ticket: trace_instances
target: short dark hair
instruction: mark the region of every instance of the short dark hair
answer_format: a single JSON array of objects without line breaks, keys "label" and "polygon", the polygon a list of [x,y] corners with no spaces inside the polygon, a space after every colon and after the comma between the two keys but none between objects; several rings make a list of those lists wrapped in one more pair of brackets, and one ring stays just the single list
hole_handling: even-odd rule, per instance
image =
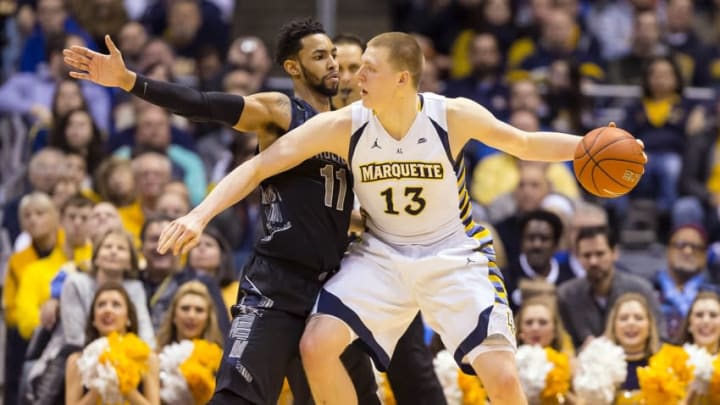
[{"label": "short dark hair", "polygon": [[275,62],[280,66],[289,58],[296,56],[302,47],[301,40],[309,35],[318,34],[325,34],[324,26],[320,23],[310,17],[300,19],[295,19],[282,26],[276,40],[275,55]]},{"label": "short dark hair", "polygon": [[579,229],[575,240],[576,246],[576,250],[579,245],[579,242],[582,240],[595,238],[597,236],[603,236],[605,237],[610,248],[613,249],[617,246],[617,238],[615,234],[610,227],[602,225],[604,226],[595,226],[583,227]]},{"label": "short dark hair", "polygon": [[545,210],[540,209],[538,210],[534,210],[527,213],[520,219],[519,228],[523,235],[530,221],[536,220],[548,223],[552,227],[553,233],[553,242],[556,246],[561,238],[563,231],[563,224],[561,219],[555,213]]},{"label": "short dark hair", "polygon": [[69,207],[80,207],[78,208],[88,207],[92,208],[94,206],[94,202],[81,194],[77,194],[68,198],[62,206],[61,209],[61,215],[64,214]]},{"label": "short dark hair", "polygon": [[366,43],[358,36],[354,34],[350,33],[342,33],[335,36],[331,41],[336,45],[346,44],[359,46],[362,51],[364,51],[366,47]]}]

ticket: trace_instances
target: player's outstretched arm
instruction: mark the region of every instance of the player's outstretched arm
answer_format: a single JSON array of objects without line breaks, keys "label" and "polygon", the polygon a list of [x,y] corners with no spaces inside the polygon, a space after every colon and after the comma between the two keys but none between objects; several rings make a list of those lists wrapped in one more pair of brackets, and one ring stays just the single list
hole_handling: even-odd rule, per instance
[{"label": "player's outstretched arm", "polygon": [[486,109],[473,101],[464,98],[448,99],[447,118],[453,151],[460,151],[467,141],[475,139],[524,160],[545,161],[568,161],[573,159],[576,146],[582,137],[556,132],[529,132],[523,131],[501,121],[495,117]]},{"label": "player's outstretched arm", "polygon": [[135,73],[126,68],[120,51],[108,35],[105,35],[105,41],[110,53],[102,54],[81,46],[74,46],[63,51],[65,63],[77,71],[70,72],[71,77],[91,81],[97,84],[109,87],[118,87],[149,102],[167,109],[174,113],[198,121],[213,121],[232,126],[241,131],[254,131],[271,121],[281,127],[287,126],[287,118],[276,110],[288,106],[288,97],[281,93],[261,93],[246,97],[218,92],[201,92],[190,87],[151,79]]},{"label": "player's outstretched arm", "polygon": [[188,214],[171,222],[163,231],[158,242],[158,252],[163,253],[172,250],[174,254],[185,253],[197,244],[203,229],[211,219],[221,212],[244,198],[257,187],[265,179],[296,166],[305,160],[323,152],[330,152],[347,159],[351,126],[351,112],[349,108],[319,114],[300,126],[281,137],[268,148],[236,168],[221,180],[205,199]]}]

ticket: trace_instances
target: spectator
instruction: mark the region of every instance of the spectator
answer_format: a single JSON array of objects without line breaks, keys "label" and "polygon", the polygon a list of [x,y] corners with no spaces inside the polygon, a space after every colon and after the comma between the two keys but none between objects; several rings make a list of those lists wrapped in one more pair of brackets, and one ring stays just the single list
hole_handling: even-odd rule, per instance
[{"label": "spectator", "polygon": [[632,392],[639,390],[637,371],[639,367],[647,366],[649,358],[659,349],[660,341],[655,315],[644,295],[638,293],[630,292],[619,296],[611,308],[605,329],[604,336],[614,343],[622,347],[627,365],[627,377],[620,387],[621,392],[616,397],[638,395]]},{"label": "spectator", "polygon": [[11,255],[9,259],[5,276],[2,293],[4,317],[6,328],[5,365],[5,390],[4,401],[10,404],[15,404],[17,400],[20,372],[27,347],[27,342],[20,334],[18,330],[17,295],[19,286],[27,267],[39,259],[47,257],[53,254],[61,255],[64,242],[64,234],[59,226],[59,215],[51,200],[45,193],[35,191],[25,196],[19,202],[20,225],[30,235],[32,242],[29,246]]},{"label": "spectator", "polygon": [[128,22],[128,16],[124,5],[123,0],[69,0],[70,7],[74,15],[82,27],[87,30],[94,42],[100,47],[98,51],[107,52],[105,45],[104,36],[109,35],[113,37],[117,36],[124,24]]},{"label": "spectator", "polygon": [[167,155],[171,161],[181,169],[183,173],[182,177],[189,190],[192,204],[196,205],[202,200],[207,186],[203,163],[196,153],[177,145],[171,143],[171,128],[169,118],[169,113],[160,107],[149,106],[139,112],[137,130],[136,128],[134,154],[129,147],[122,147],[116,151],[115,155],[127,158],[141,151],[149,150]]},{"label": "spectator", "polygon": [[355,101],[360,99],[359,89],[355,82],[355,75],[361,64],[361,56],[365,48],[364,42],[358,37],[351,34],[341,34],[332,39],[337,50],[337,54],[335,58],[338,64],[339,81],[338,90],[338,94],[332,97],[332,105],[337,108],[343,107]]},{"label": "spectator", "polygon": [[97,243],[98,239],[111,229],[122,229],[122,222],[120,216],[116,207],[110,203],[106,202],[100,202],[95,204],[89,218],[89,222],[90,236],[91,240]]},{"label": "spectator", "polygon": [[536,296],[524,301],[516,315],[517,335],[519,344],[532,345],[538,345],[544,348],[549,347],[559,352],[574,356],[574,350],[570,336],[566,332],[559,314],[557,310],[557,306],[552,297],[542,296]]},{"label": "spectator", "polygon": [[[35,72],[28,72],[16,73],[0,87],[0,112],[31,115],[35,120],[48,121],[50,116],[50,109],[58,84],[68,77],[69,68],[63,62],[62,50],[69,45],[68,37],[58,36],[47,40],[48,69]],[[84,99],[93,101],[87,105],[95,121],[101,129],[109,128],[110,106],[109,93],[104,89],[90,82],[82,81],[79,85]],[[60,0],[42,0],[46,1],[62,1]],[[62,92],[58,97],[65,96]]]},{"label": "spectator", "polygon": [[[701,107],[697,107],[683,97],[683,82],[679,69],[672,59],[665,57],[658,57],[650,60],[643,73],[643,99],[628,107],[624,129],[643,141],[648,159],[643,176],[637,186],[631,193],[632,197],[642,197],[654,199],[661,214],[668,214],[678,196],[677,189],[687,137],[698,133],[704,126]],[[616,201],[618,205],[627,198]]]},{"label": "spectator", "polygon": [[91,214],[93,202],[81,196],[75,196],[68,200],[62,208],[60,222],[65,232],[64,242],[59,250],[47,257],[37,260],[26,267],[20,279],[16,300],[17,325],[19,333],[25,340],[29,340],[33,332],[41,323],[41,310],[52,319],[45,325],[47,329],[52,329],[57,308],[57,303],[47,303],[51,298],[51,281],[62,268],[73,268],[77,271],[89,271],[92,249],[89,234],[88,220]]},{"label": "spectator", "polygon": [[229,308],[236,303],[239,288],[231,251],[228,243],[222,235],[213,227],[211,226],[206,228],[200,238],[198,245],[191,250],[188,254],[188,266],[201,274],[216,280],[221,288],[225,307]]},{"label": "spectator", "polygon": [[235,39],[230,46],[228,50],[227,61],[233,65],[246,67],[252,74],[253,80],[253,87],[249,89],[247,94],[252,94],[267,88],[266,79],[273,65],[268,49],[264,42],[259,38],[255,36],[242,36]]},{"label": "spectator", "polygon": [[642,294],[648,301],[653,312],[657,317],[658,329],[664,331],[663,321],[658,300],[649,282],[637,276],[618,271],[613,263],[617,258],[616,240],[607,227],[581,228],[578,233],[575,247],[577,256],[586,272],[586,277],[571,280],[559,287],[558,294],[559,310],[562,316],[563,322],[572,338],[575,347],[579,347],[591,337],[601,335],[605,327],[609,310],[620,295],[626,292],[636,292]]},{"label": "spectator", "polygon": [[136,21],[129,21],[122,26],[118,34],[118,47],[122,53],[126,66],[130,69],[135,70],[139,68],[139,61],[143,49],[148,42],[149,38],[144,26]]},{"label": "spectator", "polygon": [[[526,213],[539,209],[544,198],[549,195],[551,186],[547,177],[545,164],[536,162],[523,162],[520,168],[519,180],[516,189],[509,195],[510,203],[497,199],[493,205],[505,205],[509,212],[501,221],[495,223],[495,227],[502,241],[509,259],[517,257],[520,253],[520,231],[518,227],[519,221]],[[493,217],[492,210],[500,211],[491,207],[491,218]]]},{"label": "spectator", "polygon": [[170,252],[163,254],[157,253],[157,242],[164,227],[171,221],[168,217],[154,216],[147,219],[141,232],[142,248],[143,255],[147,261],[146,269],[142,273],[144,285],[148,300],[154,330],[158,331],[163,318],[167,312],[173,297],[178,288],[188,281],[197,280],[205,285],[214,301],[219,325],[224,337],[229,330],[229,317],[217,281],[201,274],[190,268],[182,269],[180,262],[180,258],[175,256]]},{"label": "spectator", "polygon": [[137,190],[137,197],[144,216],[148,216],[157,213],[157,201],[163,193],[166,186],[171,182],[172,168],[171,163],[167,156],[154,152],[145,152],[135,157],[132,162],[132,172]]},{"label": "spectator", "polygon": [[91,49],[96,49],[96,45],[90,36],[70,14],[66,7],[65,0],[37,0],[37,23],[26,40],[21,56],[20,65],[20,72],[34,73],[38,70],[38,66],[44,62],[53,63],[46,52],[49,43],[65,34],[70,34],[82,37],[84,43]]},{"label": "spectator", "polygon": [[638,12],[633,16],[634,21],[631,46],[628,53],[620,58],[613,61],[609,67],[609,79],[610,83],[623,84],[641,85],[643,81],[642,69],[652,58],[669,54],[667,46],[662,43],[661,38],[661,28],[658,15],[656,10],[652,9]]},{"label": "spectator", "polygon": [[[87,319],[87,329],[84,347],[101,337],[106,337],[112,333],[123,335],[127,333],[137,334],[139,329],[138,318],[136,307],[121,284],[110,282],[99,287],[92,301]],[[78,361],[82,353],[78,351],[68,357],[66,370],[65,399],[66,403],[95,403],[100,402],[101,396],[96,388],[87,389],[83,384]],[[151,351],[148,357],[147,364],[148,368],[143,372],[140,384],[122,397],[129,403],[136,403],[159,404],[159,365],[157,356]]]},{"label": "spectator", "polygon": [[166,216],[174,220],[186,214],[190,211],[190,203],[187,196],[176,192],[170,192],[166,191],[157,199],[156,212],[161,215]]},{"label": "spectator", "polygon": [[[133,165],[127,160],[115,157],[110,157],[102,162],[95,174],[93,183],[98,194],[102,200],[110,203],[116,207],[122,222],[123,228],[133,236],[137,242],[135,246],[139,246],[139,235],[144,219],[143,205],[136,187],[136,183]],[[137,167],[142,163],[136,163]]]},{"label": "spectator", "polygon": [[[64,157],[62,152],[54,148],[46,148],[34,155],[30,160],[27,167],[27,178],[29,182],[29,188],[26,193],[36,191],[48,194],[52,193],[54,186],[58,181],[61,173],[56,169],[62,165]],[[19,209],[20,203],[25,194],[7,202],[3,208],[2,227],[6,229],[11,242],[15,241],[21,233]]]},{"label": "spectator", "polygon": [[679,344],[691,343],[705,349],[710,355],[714,356],[718,354],[720,342],[720,296],[714,291],[701,291],[696,296],[691,305],[687,316],[680,329]]},{"label": "spectator", "polygon": [[157,352],[161,351],[167,345],[185,340],[203,339],[223,347],[223,337],[219,328],[213,301],[207,289],[200,281],[189,281],[181,286],[174,295],[162,324],[157,334]]},{"label": "spectator", "polygon": [[556,215],[548,211],[538,210],[526,213],[519,221],[520,237],[520,255],[516,257],[509,257],[510,264],[503,271],[505,286],[514,310],[520,307],[525,297],[523,289],[523,282],[530,280],[538,280],[554,286],[559,286],[568,280],[574,278],[574,274],[567,264],[561,266],[554,256],[558,248],[563,232],[563,225],[561,219]]},{"label": "spectator", "polygon": [[77,153],[83,157],[87,172],[94,173],[98,166],[105,156],[103,141],[103,135],[92,119],[91,115],[84,109],[74,109],[60,116],[59,120],[55,122],[50,137],[49,145],[59,149],[67,153]]},{"label": "spectator", "polygon": [[695,31],[695,12],[692,0],[668,0],[666,10],[666,30],[664,38],[665,42],[675,54],[675,58],[681,70],[683,79],[685,83],[692,83],[695,69],[701,60],[705,59],[705,46],[700,38]]},{"label": "spectator", "polygon": [[667,336],[677,336],[682,322],[687,315],[691,304],[702,287],[709,282],[709,276],[707,272],[707,235],[700,225],[685,225],[677,228],[671,233],[667,251],[667,267],[658,271],[655,280],[655,285],[658,290],[661,307],[667,326]]}]

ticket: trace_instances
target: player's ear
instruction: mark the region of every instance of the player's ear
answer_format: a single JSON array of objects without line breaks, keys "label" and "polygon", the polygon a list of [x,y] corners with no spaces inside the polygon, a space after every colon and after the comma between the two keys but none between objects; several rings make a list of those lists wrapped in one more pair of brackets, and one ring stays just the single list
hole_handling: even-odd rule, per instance
[{"label": "player's ear", "polygon": [[283,63],[283,67],[286,72],[291,76],[296,76],[300,75],[301,71],[298,61],[297,61],[293,59],[286,59]]},{"label": "player's ear", "polygon": [[400,74],[398,82],[400,84],[404,84],[409,83],[410,79],[410,75],[408,71],[401,71]]}]

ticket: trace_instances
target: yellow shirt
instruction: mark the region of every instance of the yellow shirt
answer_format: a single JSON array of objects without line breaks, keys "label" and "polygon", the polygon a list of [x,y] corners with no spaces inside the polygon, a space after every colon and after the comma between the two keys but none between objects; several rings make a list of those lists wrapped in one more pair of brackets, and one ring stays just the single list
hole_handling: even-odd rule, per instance
[{"label": "yellow shirt", "polygon": [[232,319],[232,315],[230,313],[230,307],[236,304],[239,287],[239,281],[235,281],[222,288],[221,293],[227,310]]},{"label": "yellow shirt", "polygon": [[84,245],[75,249],[73,259],[67,258],[62,249],[55,249],[48,257],[37,260],[27,266],[20,281],[16,298],[16,310],[18,331],[25,340],[30,338],[33,332],[40,324],[40,307],[51,298],[51,282],[60,269],[71,260],[77,268],[87,270],[87,264],[91,260],[92,252],[92,247],[89,242]]},{"label": "yellow shirt", "polygon": [[133,238],[136,248],[140,248],[140,233],[145,219],[143,211],[138,198],[132,204],[122,207],[117,208],[123,227]]},{"label": "yellow shirt", "polygon": [[[3,287],[3,306],[5,313],[5,322],[8,327],[17,327],[16,299],[22,276],[24,275],[28,265],[38,260],[38,256],[33,246],[31,245],[26,248],[11,255],[9,259]],[[49,256],[55,254],[57,250],[61,251],[65,238],[63,230],[59,229],[57,234],[56,243],[52,251]]]},{"label": "yellow shirt", "polygon": [[[488,205],[500,196],[513,191],[519,183],[520,173],[517,160],[512,156],[501,152],[489,156],[481,160],[474,169],[471,189],[472,199],[484,205]],[[563,163],[551,163],[547,170],[547,177],[551,182],[553,191],[576,200],[579,196],[578,184],[572,171]]]}]

